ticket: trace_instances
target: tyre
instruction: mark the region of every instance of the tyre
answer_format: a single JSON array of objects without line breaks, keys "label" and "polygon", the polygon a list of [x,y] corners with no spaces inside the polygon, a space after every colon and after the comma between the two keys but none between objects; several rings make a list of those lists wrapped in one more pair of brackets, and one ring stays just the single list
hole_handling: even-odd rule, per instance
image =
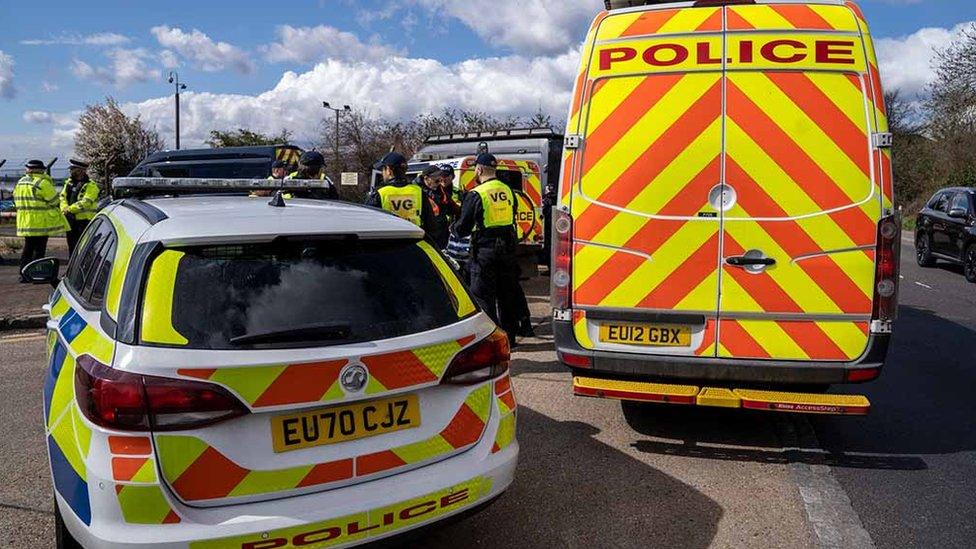
[{"label": "tyre", "polygon": [[917,233],[915,241],[917,264],[922,267],[931,267],[935,265],[936,261],[932,255],[930,239],[929,235],[922,233]]},{"label": "tyre", "polygon": [[976,244],[970,244],[964,255],[964,272],[967,282],[976,283]]},{"label": "tyre", "polygon": [[81,545],[75,540],[66,527],[59,509],[55,501],[55,533],[56,549],[83,549]]}]

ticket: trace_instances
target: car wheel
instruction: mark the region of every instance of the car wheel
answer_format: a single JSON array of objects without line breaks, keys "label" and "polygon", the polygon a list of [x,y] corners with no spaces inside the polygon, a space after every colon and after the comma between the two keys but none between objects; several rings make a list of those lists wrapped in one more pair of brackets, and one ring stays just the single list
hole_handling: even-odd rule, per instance
[{"label": "car wheel", "polygon": [[83,549],[81,545],[75,540],[66,527],[59,509],[55,501],[55,533],[56,549]]},{"label": "car wheel", "polygon": [[971,244],[967,249],[965,255],[964,271],[967,282],[976,283],[976,244]]},{"label": "car wheel", "polygon": [[922,267],[931,267],[935,265],[936,261],[932,256],[929,236],[925,233],[921,233],[916,236],[916,257],[918,265]]}]

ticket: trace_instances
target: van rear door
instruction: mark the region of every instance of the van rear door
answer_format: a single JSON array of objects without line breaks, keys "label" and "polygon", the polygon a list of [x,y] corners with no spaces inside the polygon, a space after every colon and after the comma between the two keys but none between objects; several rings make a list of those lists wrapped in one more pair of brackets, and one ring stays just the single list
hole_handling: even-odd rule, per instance
[{"label": "van rear door", "polygon": [[720,319],[717,353],[719,357],[849,361],[860,357],[867,345],[875,272],[875,247],[883,197],[876,180],[872,134],[876,131],[872,98],[882,96],[869,70],[874,59],[868,59],[856,12],[844,5],[783,4],[729,6],[726,10],[725,159],[724,181],[728,201],[723,207]]}]

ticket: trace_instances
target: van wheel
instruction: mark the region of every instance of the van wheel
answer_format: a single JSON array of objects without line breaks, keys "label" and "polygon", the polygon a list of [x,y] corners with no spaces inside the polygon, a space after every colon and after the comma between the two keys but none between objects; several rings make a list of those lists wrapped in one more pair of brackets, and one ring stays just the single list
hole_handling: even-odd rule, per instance
[{"label": "van wheel", "polygon": [[59,509],[55,501],[55,533],[56,549],[83,549],[81,545],[75,540],[66,527]]},{"label": "van wheel", "polygon": [[917,264],[922,267],[932,267],[936,264],[936,260],[932,256],[931,252],[930,237],[924,233],[919,233],[916,237],[916,254]]},{"label": "van wheel", "polygon": [[966,280],[972,283],[976,283],[976,244],[971,244],[967,249],[965,255],[964,271]]}]

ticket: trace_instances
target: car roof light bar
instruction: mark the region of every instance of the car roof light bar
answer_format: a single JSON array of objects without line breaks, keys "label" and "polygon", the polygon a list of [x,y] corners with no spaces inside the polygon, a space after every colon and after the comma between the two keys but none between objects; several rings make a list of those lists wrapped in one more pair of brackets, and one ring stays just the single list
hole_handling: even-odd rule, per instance
[{"label": "car roof light bar", "polygon": [[262,191],[296,191],[324,189],[333,185],[331,180],[311,180],[291,179],[285,180],[269,179],[164,178],[142,177],[123,177],[114,179],[112,184],[113,194],[116,198],[121,198],[133,196],[220,193],[228,193]]}]

